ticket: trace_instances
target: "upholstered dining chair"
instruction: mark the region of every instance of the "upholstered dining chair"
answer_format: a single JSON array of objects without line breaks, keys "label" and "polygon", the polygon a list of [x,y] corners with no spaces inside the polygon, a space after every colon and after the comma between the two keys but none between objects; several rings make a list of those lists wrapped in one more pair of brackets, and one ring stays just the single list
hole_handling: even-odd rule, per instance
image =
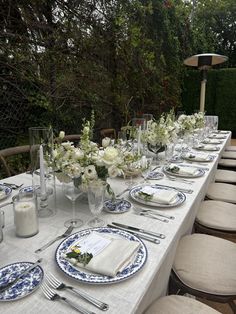
[{"label": "upholstered dining chair", "polygon": [[236,150],[235,152],[233,151],[224,151],[221,157],[224,159],[236,159]]},{"label": "upholstered dining chair", "polygon": [[236,204],[236,186],[231,184],[225,183],[219,183],[215,182],[210,184],[209,183],[208,189],[207,189],[205,198],[208,199],[215,200],[232,203]]},{"label": "upholstered dining chair", "polygon": [[199,208],[195,219],[194,228],[195,233],[202,233],[220,237],[230,240],[236,240],[236,204],[233,204],[220,201],[208,200],[202,202]]},{"label": "upholstered dining chair", "polygon": [[217,169],[215,175],[215,181],[217,182],[233,184],[236,184],[236,171],[220,169]]},{"label": "upholstered dining chair", "polygon": [[108,129],[104,129],[100,130],[100,135],[101,133],[102,138],[109,137],[113,139],[116,139],[116,130],[113,128],[106,128]]},{"label": "upholstered dining chair", "polygon": [[217,237],[205,234],[194,234],[190,235],[187,235],[181,238],[178,244],[169,282],[169,293],[183,295],[187,293],[196,297],[206,299],[215,302],[224,303],[229,305],[234,313],[236,313],[236,305],[233,300],[236,300],[236,269],[235,265],[236,257],[236,243]]},{"label": "upholstered dining chair", "polygon": [[7,177],[18,174],[19,173],[24,171],[22,170],[21,172],[20,169],[15,169],[11,163],[9,162],[9,158],[13,156],[20,155],[24,156],[24,160],[27,153],[28,155],[28,160],[30,160],[29,155],[30,150],[30,146],[28,145],[22,145],[24,146],[20,146],[12,147],[0,150],[0,162],[4,173]]},{"label": "upholstered dining chair", "polygon": [[218,163],[218,168],[221,169],[229,169],[236,170],[236,159],[229,159],[221,158]]},{"label": "upholstered dining chair", "polygon": [[195,299],[184,296],[176,295],[171,295],[163,297],[155,301],[151,305],[144,313],[145,314],[200,314],[218,314],[221,313],[217,311],[207,305],[203,304],[203,303],[196,300]]},{"label": "upholstered dining chair", "polygon": [[225,150],[226,151],[231,151],[236,152],[236,146],[232,145],[230,145],[226,147]]}]

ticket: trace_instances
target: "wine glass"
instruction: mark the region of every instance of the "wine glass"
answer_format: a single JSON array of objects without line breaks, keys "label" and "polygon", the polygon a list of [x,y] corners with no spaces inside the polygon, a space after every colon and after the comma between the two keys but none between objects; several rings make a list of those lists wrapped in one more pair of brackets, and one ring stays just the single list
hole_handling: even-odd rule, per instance
[{"label": "wine glass", "polygon": [[98,227],[103,226],[105,222],[102,219],[98,218],[98,217],[102,210],[104,202],[104,198],[106,186],[106,183],[102,182],[95,182],[88,185],[88,198],[89,208],[94,217],[94,218],[89,221],[88,224],[91,227]]},{"label": "wine glass", "polygon": [[72,219],[67,220],[64,224],[66,228],[72,225],[75,228],[79,227],[83,225],[83,221],[82,220],[75,217],[75,202],[78,197],[83,194],[83,191],[82,191],[80,186],[76,186],[75,183],[75,178],[72,178],[72,180],[68,182],[64,182],[63,185],[63,190],[65,195],[72,203]]}]

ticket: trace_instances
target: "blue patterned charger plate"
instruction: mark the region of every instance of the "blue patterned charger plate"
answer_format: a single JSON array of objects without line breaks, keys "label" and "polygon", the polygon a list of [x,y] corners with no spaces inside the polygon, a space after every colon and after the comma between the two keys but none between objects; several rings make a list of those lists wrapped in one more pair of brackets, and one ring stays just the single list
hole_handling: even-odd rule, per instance
[{"label": "blue patterned charger plate", "polygon": [[106,200],[104,203],[104,211],[108,212],[109,213],[116,214],[120,214],[129,211],[129,210],[131,207],[131,203],[129,201],[125,200],[117,200],[113,202],[111,201],[113,200]]},{"label": "blue patterned charger plate", "polygon": [[157,185],[147,185],[149,186],[157,191],[160,190],[158,191],[168,190],[173,191],[173,190],[177,192],[177,194],[174,200],[169,204],[165,204],[142,199],[139,195],[139,192],[146,186],[144,185],[136,186],[130,190],[129,194],[132,199],[137,202],[143,204],[154,207],[163,208],[170,208],[178,206],[182,204],[186,199],[186,198],[185,194],[181,192],[174,188],[160,185],[155,184]]},{"label": "blue patterned charger plate", "polygon": [[0,184],[0,193],[1,191],[0,196],[0,201],[6,198],[12,193],[12,189],[10,187]]},{"label": "blue patterned charger plate", "polygon": [[[36,266],[35,268],[31,270],[28,274],[25,275],[20,279],[11,287],[7,290],[1,293],[0,294],[0,301],[14,301],[24,297],[32,293],[38,288],[42,281],[44,274],[43,270],[40,266]],[[6,284],[10,281],[12,281],[21,273],[27,268],[34,264],[30,262],[18,262],[16,263],[10,264],[1,268],[0,269],[0,286]]]},{"label": "blue patterned charger plate", "polygon": [[[113,228],[105,227],[100,227],[98,228],[94,228],[82,230],[70,236],[61,242],[56,251],[55,257],[58,265],[61,270],[67,275],[81,282],[91,284],[110,284],[119,282],[127,279],[131,277],[137,273],[144,265],[146,261],[147,257],[147,251],[146,247],[142,241],[137,237],[125,231]],[[140,243],[140,247],[133,261],[126,267],[114,277],[93,273],[81,268],[75,266],[65,259],[64,256],[68,249],[74,242],[79,240],[81,237],[85,237],[94,231],[98,232],[104,235],[112,236],[121,238],[126,239],[132,241],[137,241]]]},{"label": "blue patterned charger plate", "polygon": [[152,180],[159,180],[163,178],[164,176],[164,174],[160,172],[156,171],[150,171],[146,177],[145,175],[145,179]]}]

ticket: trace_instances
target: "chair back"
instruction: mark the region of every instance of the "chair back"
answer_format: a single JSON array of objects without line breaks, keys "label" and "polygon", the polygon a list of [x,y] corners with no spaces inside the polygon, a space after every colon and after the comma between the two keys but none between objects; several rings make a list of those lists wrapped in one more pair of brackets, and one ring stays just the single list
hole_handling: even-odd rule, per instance
[{"label": "chair back", "polygon": [[108,129],[104,129],[100,130],[100,134],[102,137],[103,138],[108,137],[114,139],[116,139],[116,130],[113,128],[106,128]]}]

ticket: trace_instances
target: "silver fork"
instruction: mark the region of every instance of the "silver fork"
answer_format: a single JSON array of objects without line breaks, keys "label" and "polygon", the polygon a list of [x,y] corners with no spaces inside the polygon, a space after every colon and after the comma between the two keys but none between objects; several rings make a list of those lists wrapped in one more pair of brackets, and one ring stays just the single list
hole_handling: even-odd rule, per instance
[{"label": "silver fork", "polygon": [[85,300],[89,302],[98,308],[104,311],[108,310],[109,306],[109,305],[96,299],[95,298],[90,296],[84,292],[81,291],[74,288],[74,287],[67,285],[62,282],[59,281],[53,274],[49,273],[47,275],[46,273],[46,278],[49,283],[53,288],[57,290],[68,289],[78,295]]},{"label": "silver fork", "polygon": [[62,235],[58,236],[50,241],[40,248],[35,251],[35,253],[38,253],[42,251],[51,245],[58,240],[62,238],[64,238],[70,235],[74,227],[73,226],[72,224]]},{"label": "silver fork", "polygon": [[1,184],[4,184],[2,185],[9,187],[13,189],[18,189],[23,186],[23,183],[19,185],[11,183],[7,183],[5,182]]},{"label": "silver fork", "polygon": [[66,298],[61,296],[53,291],[46,283],[43,283],[41,286],[41,288],[44,294],[48,299],[53,301],[58,300],[63,302],[67,304],[71,307],[75,309],[78,312],[84,314],[95,314],[95,313],[85,309],[84,307],[78,305]]},{"label": "silver fork", "polygon": [[169,176],[171,175],[166,175],[167,178],[172,181],[176,181],[183,182],[188,184],[192,184],[196,182],[186,179],[177,177]]}]

